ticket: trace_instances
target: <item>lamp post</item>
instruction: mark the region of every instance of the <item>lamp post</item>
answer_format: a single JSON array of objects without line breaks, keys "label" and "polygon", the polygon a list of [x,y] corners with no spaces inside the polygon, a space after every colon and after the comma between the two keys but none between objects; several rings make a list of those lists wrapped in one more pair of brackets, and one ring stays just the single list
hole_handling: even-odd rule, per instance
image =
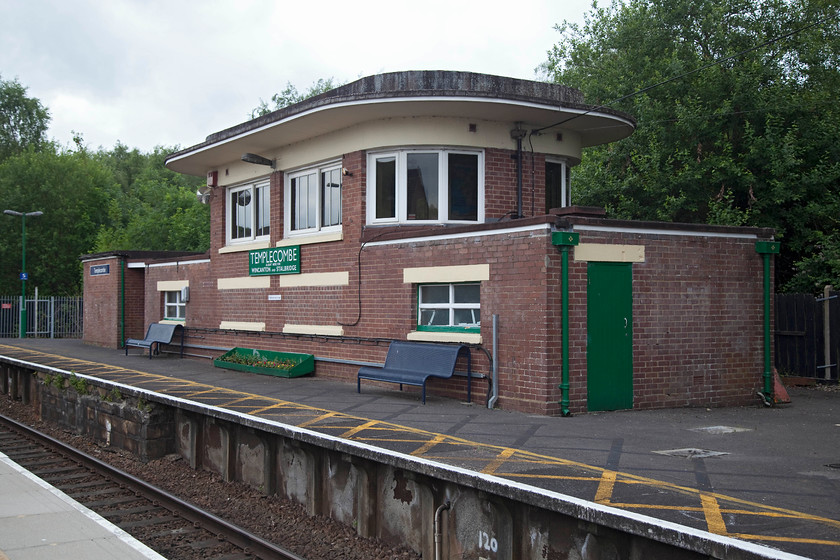
[{"label": "lamp post", "polygon": [[22,289],[20,313],[20,338],[26,338],[27,328],[27,316],[25,294],[26,280],[28,275],[26,272],[26,229],[25,227],[26,217],[35,217],[40,216],[44,213],[40,211],[28,212],[20,212],[7,209],[4,214],[14,216],[18,216],[22,218],[22,267],[20,277],[22,284]]}]

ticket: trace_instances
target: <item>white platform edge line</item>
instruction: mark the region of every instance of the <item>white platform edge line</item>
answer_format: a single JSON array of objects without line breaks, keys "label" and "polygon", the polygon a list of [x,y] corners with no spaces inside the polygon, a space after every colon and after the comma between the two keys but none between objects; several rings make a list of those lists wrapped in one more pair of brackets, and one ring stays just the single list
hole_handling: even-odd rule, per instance
[{"label": "white platform edge line", "polygon": [[136,539],[131,535],[90,509],[71,498],[61,491],[16,463],[0,451],[0,460],[18,473],[58,498],[89,519],[97,523],[124,543],[151,560],[167,560],[167,559]]}]

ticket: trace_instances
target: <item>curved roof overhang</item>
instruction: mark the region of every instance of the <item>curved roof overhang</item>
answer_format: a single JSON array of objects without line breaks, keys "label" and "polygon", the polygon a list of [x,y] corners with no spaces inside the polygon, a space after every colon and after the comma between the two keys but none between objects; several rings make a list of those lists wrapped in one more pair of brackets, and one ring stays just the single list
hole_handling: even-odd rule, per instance
[{"label": "curved roof overhang", "polygon": [[238,160],[246,152],[262,154],[275,152],[285,146],[364,123],[378,120],[413,117],[455,118],[514,123],[529,131],[542,129],[547,133],[571,131],[579,135],[582,147],[604,144],[630,136],[635,128],[635,121],[629,115],[613,110],[583,104],[580,92],[560,85],[469,73],[420,71],[385,74],[362,79],[242,124],[208,136],[205,142],[167,156],[166,166],[174,171],[199,176],[225,163]]}]

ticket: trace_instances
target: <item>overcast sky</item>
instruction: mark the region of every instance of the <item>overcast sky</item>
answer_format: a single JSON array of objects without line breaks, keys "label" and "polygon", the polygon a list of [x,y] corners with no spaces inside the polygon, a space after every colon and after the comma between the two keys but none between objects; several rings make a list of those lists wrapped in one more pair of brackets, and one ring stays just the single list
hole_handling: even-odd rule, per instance
[{"label": "overcast sky", "polygon": [[0,77],[5,80],[17,79],[49,109],[52,119],[48,136],[69,147],[75,130],[89,147],[110,149],[118,142],[147,152],[156,146],[187,147],[200,142],[209,134],[248,120],[251,110],[291,83],[302,92],[322,77],[342,83],[382,72],[413,70],[463,70],[534,80],[536,67],[547,59],[547,52],[560,38],[554,26],[566,20],[580,22],[592,0],[422,0],[418,2],[306,0],[293,2],[261,0],[180,1],[100,0],[79,1],[0,0]]}]

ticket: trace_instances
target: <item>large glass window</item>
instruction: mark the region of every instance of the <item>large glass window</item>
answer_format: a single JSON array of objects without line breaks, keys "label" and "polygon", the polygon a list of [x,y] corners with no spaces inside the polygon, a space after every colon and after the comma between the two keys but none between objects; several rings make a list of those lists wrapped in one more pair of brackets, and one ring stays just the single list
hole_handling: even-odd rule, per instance
[{"label": "large glass window", "polygon": [[418,286],[418,330],[464,330],[476,332],[480,331],[480,283],[454,283],[452,284],[430,284]]},{"label": "large glass window", "polygon": [[228,242],[235,242],[251,241],[262,238],[267,238],[270,233],[270,219],[269,184],[267,182],[233,188],[228,190]]},{"label": "large glass window", "polygon": [[341,168],[337,164],[308,169],[288,174],[287,186],[286,225],[286,234],[311,233],[340,226],[342,222]]},{"label": "large glass window", "polygon": [[562,162],[546,161],[545,167],[546,187],[546,200],[545,209],[546,215],[553,208],[558,208],[570,206],[570,181],[569,166]]},{"label": "large glass window", "polygon": [[483,153],[445,149],[417,149],[385,153],[372,153],[369,157],[368,208],[368,223],[407,222],[425,221],[434,222],[475,222],[483,220]]}]

